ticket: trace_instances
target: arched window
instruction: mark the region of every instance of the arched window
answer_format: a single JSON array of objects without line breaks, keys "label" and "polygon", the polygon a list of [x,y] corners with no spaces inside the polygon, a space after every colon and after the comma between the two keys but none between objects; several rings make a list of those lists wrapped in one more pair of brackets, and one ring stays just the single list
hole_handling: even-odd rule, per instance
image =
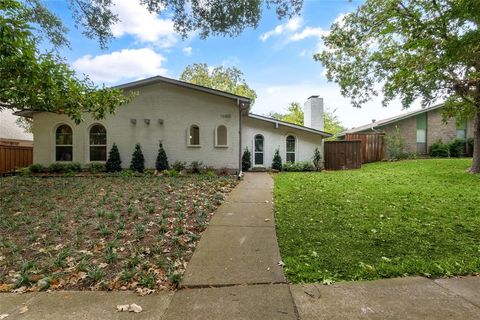
[{"label": "arched window", "polygon": [[286,138],[286,162],[295,162],[296,141],[295,137],[292,135],[288,135]]},{"label": "arched window", "polygon": [[73,135],[72,128],[69,126],[64,124],[59,126],[56,130],[55,147],[55,161],[73,161]]},{"label": "arched window", "polygon": [[105,127],[99,124],[91,126],[89,134],[90,154],[90,161],[107,161],[107,135]]},{"label": "arched window", "polygon": [[226,146],[228,145],[227,136],[227,127],[224,125],[219,125],[216,130],[216,146]]},{"label": "arched window", "polygon": [[264,163],[264,137],[259,134],[255,136],[254,141],[254,165],[263,165]]},{"label": "arched window", "polygon": [[189,129],[189,145],[192,146],[199,146],[200,144],[200,139],[199,126],[195,125],[191,125]]}]

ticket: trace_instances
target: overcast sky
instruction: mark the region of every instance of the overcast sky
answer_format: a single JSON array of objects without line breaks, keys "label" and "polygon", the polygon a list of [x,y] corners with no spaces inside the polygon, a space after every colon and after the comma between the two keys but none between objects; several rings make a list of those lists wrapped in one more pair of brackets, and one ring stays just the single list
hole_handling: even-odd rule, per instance
[{"label": "overcast sky", "polygon": [[87,74],[98,84],[114,85],[156,75],[178,78],[185,67],[195,62],[206,63],[211,66],[236,66],[243,72],[248,83],[257,93],[258,97],[252,111],[263,115],[271,111],[283,112],[290,102],[297,101],[302,103],[311,95],[319,95],[324,98],[325,106],[331,110],[335,109],[341,121],[348,128],[402,113],[399,103],[392,103],[388,108],[381,108],[380,99],[367,104],[363,109],[354,109],[347,100],[343,98],[337,85],[327,81],[324,75],[324,69],[320,63],[313,60],[313,54],[322,49],[321,35],[327,34],[332,22],[355,9],[363,1],[333,0],[306,0],[301,16],[287,21],[279,21],[273,11],[266,11],[258,29],[248,29],[240,36],[235,38],[213,37],[203,40],[193,34],[189,39],[183,40],[173,31],[173,24],[167,15],[159,16],[150,13],[140,5],[138,0],[113,0],[117,12],[121,21],[112,30],[116,37],[106,50],[101,50],[96,42],[85,38],[74,26],[66,2],[59,0],[46,0],[47,6],[61,17],[70,30],[69,37],[72,43],[72,49],[64,49],[61,53],[77,72]]}]

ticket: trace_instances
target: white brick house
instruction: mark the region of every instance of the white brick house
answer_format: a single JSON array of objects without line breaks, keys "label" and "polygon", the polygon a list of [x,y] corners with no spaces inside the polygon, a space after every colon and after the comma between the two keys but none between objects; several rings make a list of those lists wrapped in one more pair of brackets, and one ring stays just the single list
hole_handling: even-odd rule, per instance
[{"label": "white brick house", "polygon": [[43,112],[18,112],[24,116],[33,117],[34,150],[33,162],[47,165],[56,162],[74,161],[83,164],[105,161],[111,147],[115,142],[119,149],[123,167],[129,167],[135,143],[140,143],[145,157],[147,168],[154,168],[159,142],[163,143],[170,163],[177,160],[189,163],[193,161],[202,161],[204,165],[216,168],[226,168],[236,172],[241,171],[241,156],[246,146],[252,153],[252,162],[254,166],[270,167],[275,150],[279,148],[283,163],[287,160],[298,162],[312,159],[314,150],[317,146],[323,153],[323,138],[331,136],[323,131],[323,99],[313,95],[305,105],[306,126],[300,126],[249,113],[250,102],[247,98],[163,77],[158,76],[117,86],[126,91],[135,91],[139,94],[128,104],[119,108],[114,115],[108,115],[105,120],[96,121],[87,116],[81,124],[76,125],[65,115]]}]

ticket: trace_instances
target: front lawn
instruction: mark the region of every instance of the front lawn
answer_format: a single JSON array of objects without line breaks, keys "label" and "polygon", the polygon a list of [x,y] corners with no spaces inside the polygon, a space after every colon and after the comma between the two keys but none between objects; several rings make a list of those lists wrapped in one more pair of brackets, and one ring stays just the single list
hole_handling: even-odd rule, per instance
[{"label": "front lawn", "polygon": [[184,177],[87,177],[39,178],[15,177],[0,179],[0,291],[9,291],[19,287],[19,291],[46,289],[102,290],[140,290],[140,294],[148,290],[174,287],[179,281],[197,243],[213,212],[236,183],[235,179],[196,175]]},{"label": "front lawn", "polygon": [[441,160],[415,160],[390,163],[376,163],[365,165],[360,170],[313,173],[283,173],[275,175],[275,202],[278,239],[287,277],[292,282],[318,282],[329,283],[333,281],[371,279],[415,275],[421,275],[434,277],[480,273],[480,176],[473,176],[465,172],[471,163],[471,159],[445,159]]}]

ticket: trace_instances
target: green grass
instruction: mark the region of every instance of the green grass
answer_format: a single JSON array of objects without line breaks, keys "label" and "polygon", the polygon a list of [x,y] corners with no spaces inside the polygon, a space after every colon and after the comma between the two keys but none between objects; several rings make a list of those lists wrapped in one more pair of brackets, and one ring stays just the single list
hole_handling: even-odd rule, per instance
[{"label": "green grass", "polygon": [[465,173],[472,161],[468,159],[446,159],[441,160],[416,160],[391,163],[377,163],[365,165],[360,170],[313,173],[283,173],[275,175],[275,201],[277,230],[280,248],[285,267],[287,278],[293,283],[310,282],[325,282],[384,278],[414,275],[434,277],[480,273],[480,176]]}]

